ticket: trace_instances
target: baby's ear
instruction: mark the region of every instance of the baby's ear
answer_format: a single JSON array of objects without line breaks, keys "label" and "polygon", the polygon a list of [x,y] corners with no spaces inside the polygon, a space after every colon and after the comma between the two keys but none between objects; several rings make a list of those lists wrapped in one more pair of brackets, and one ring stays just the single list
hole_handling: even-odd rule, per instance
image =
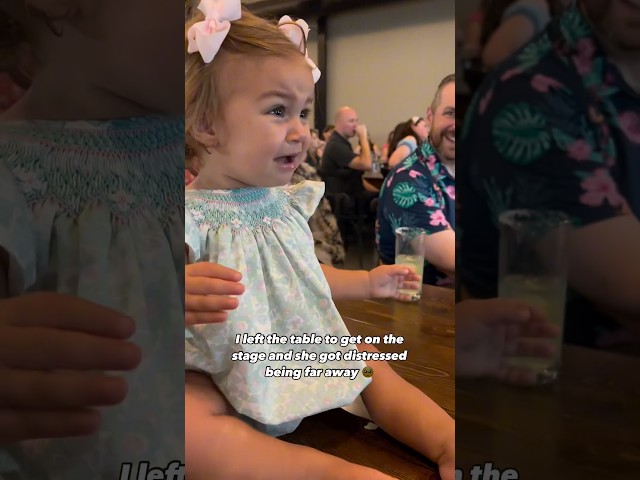
[{"label": "baby's ear", "polygon": [[199,129],[193,133],[193,137],[198,143],[206,148],[211,148],[215,147],[219,145],[219,137],[216,132],[213,128],[205,129]]}]

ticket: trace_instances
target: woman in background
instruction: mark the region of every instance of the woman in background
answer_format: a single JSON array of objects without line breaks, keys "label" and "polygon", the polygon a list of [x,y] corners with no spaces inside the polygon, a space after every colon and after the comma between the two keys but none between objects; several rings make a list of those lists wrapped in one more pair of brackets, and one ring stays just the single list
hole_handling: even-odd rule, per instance
[{"label": "woman in background", "polygon": [[491,0],[486,7],[483,18],[481,41],[481,58],[485,71],[492,69],[532,40],[545,28],[551,19],[569,6],[572,2],[568,0]]},{"label": "woman in background", "polygon": [[428,138],[429,132],[429,128],[423,118],[415,116],[408,120],[398,125],[395,130],[389,145],[388,153],[389,157],[387,163],[390,170],[405,159],[410,155]]}]

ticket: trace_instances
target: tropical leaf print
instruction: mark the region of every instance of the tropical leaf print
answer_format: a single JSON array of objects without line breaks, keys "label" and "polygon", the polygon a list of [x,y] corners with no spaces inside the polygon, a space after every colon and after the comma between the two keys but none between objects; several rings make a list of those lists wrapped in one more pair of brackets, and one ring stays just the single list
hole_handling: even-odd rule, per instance
[{"label": "tropical leaf print", "polygon": [[513,182],[514,190],[512,197],[516,197],[513,204],[519,208],[550,208],[553,198],[553,187],[548,180],[543,179],[536,175],[529,175],[524,172],[518,172]]},{"label": "tropical leaf print", "polygon": [[491,212],[491,218],[496,226],[498,223],[498,218],[501,213],[510,209],[512,204],[513,191],[511,187],[502,191],[498,186],[496,181],[493,177],[483,182],[483,187],[487,196],[488,206]]},{"label": "tropical leaf print", "polygon": [[[603,58],[597,58],[592,61],[592,66],[589,72],[582,76],[584,85],[588,87],[599,86],[603,84]],[[602,93],[602,90],[599,92]]]},{"label": "tropical leaf print", "polygon": [[493,135],[496,148],[506,159],[516,164],[525,165],[533,163],[549,150],[551,142],[551,137],[547,130],[547,122],[544,116],[533,107],[525,103],[520,103],[507,106],[500,111],[493,123]]},{"label": "tropical leaf print", "polygon": [[405,169],[410,168],[416,162],[417,156],[416,154],[412,154],[407,157],[402,163],[402,168]]},{"label": "tropical leaf print", "polygon": [[570,46],[575,46],[580,38],[590,37],[590,29],[580,12],[576,9],[575,11],[570,11],[561,16],[560,27],[562,35]]},{"label": "tropical leaf print", "polygon": [[403,223],[402,218],[395,217],[393,214],[390,214],[388,218],[390,223],[392,232],[394,232],[399,228],[403,226]]},{"label": "tropical leaf print", "polygon": [[411,207],[417,203],[418,199],[417,193],[415,187],[408,182],[401,182],[396,185],[393,190],[393,196],[394,202],[400,207],[406,209]]},{"label": "tropical leaf print", "polygon": [[473,97],[470,104],[468,108],[467,114],[465,116],[464,122],[462,127],[461,138],[464,142],[468,136],[469,131],[474,119],[475,119],[479,102],[482,95],[481,93],[476,93]]},{"label": "tropical leaf print", "polygon": [[529,44],[518,54],[517,59],[518,64],[515,68],[522,71],[526,70],[538,64],[542,58],[546,56],[552,49],[552,44],[549,36],[545,34],[538,39]]}]

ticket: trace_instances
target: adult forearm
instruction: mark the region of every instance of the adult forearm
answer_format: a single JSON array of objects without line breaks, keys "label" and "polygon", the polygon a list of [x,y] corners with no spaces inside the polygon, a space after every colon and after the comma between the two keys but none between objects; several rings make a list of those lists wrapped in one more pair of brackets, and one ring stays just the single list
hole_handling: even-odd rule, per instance
[{"label": "adult forearm", "polygon": [[359,155],[364,168],[367,170],[371,169],[373,164],[372,159],[371,151],[369,142],[368,137],[364,136],[360,136],[359,141],[361,148],[360,155]]}]

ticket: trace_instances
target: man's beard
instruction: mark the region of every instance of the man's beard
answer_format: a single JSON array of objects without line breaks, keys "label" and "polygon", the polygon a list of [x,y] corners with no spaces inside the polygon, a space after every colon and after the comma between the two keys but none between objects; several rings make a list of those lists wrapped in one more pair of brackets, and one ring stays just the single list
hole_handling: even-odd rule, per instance
[{"label": "man's beard", "polygon": [[441,160],[448,163],[455,163],[455,157],[449,157],[446,153],[444,148],[445,136],[447,130],[443,130],[435,132],[432,131],[429,139],[432,146],[433,146]]}]

